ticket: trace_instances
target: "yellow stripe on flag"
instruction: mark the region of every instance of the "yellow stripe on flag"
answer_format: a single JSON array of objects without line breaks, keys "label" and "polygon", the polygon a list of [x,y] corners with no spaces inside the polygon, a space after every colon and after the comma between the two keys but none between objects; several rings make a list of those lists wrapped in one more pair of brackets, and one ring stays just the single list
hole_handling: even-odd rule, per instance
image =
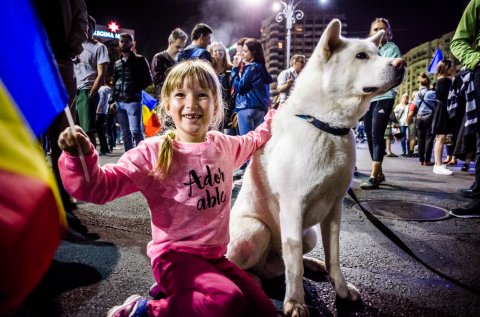
[{"label": "yellow stripe on flag", "polygon": [[0,143],[0,223],[0,297],[0,315],[18,306],[40,280],[47,270],[58,246],[62,234],[67,226],[66,217],[55,180],[51,171],[48,166],[44,155],[30,130],[19,113],[13,101],[0,80]]},{"label": "yellow stripe on flag", "polygon": [[[59,206],[62,206],[60,195],[52,172],[47,165],[44,155],[39,144],[35,141],[32,133],[20,115],[4,86],[0,79],[0,136],[0,168],[16,173],[36,178],[48,184],[54,192]],[[61,218],[62,224],[66,227],[66,218],[62,207]]]}]

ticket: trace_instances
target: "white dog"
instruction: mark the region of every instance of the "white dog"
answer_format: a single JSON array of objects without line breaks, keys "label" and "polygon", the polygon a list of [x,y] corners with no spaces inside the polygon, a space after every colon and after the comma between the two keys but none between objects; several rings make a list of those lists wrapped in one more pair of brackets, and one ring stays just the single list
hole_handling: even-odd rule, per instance
[{"label": "white dog", "polygon": [[[333,19],[325,30],[312,56],[296,81],[295,88],[287,102],[277,113],[272,124],[272,137],[264,147],[255,154],[244,176],[243,185],[232,210],[230,225],[231,242],[228,247],[227,257],[244,269],[251,269],[255,274],[268,278],[285,274],[286,290],[283,311],[288,316],[309,316],[304,299],[303,280],[304,266],[317,271],[326,271],[339,297],[358,301],[361,293],[351,284],[346,282],[339,263],[339,236],[343,198],[350,185],[355,165],[355,141],[352,129],[367,110],[371,98],[396,86],[403,80],[405,64],[402,59],[380,57],[377,46],[384,32],[380,32],[368,39],[346,39],[341,36],[341,22]],[[319,224],[325,255],[325,262],[302,256],[314,248],[317,240],[314,226]]]}]

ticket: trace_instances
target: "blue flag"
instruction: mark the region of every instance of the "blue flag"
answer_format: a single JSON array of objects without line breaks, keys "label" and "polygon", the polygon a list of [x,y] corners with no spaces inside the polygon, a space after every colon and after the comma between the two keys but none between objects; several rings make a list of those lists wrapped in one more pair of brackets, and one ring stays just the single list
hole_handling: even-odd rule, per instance
[{"label": "blue flag", "polygon": [[157,103],[157,100],[148,93],[146,91],[142,90],[142,104],[148,107],[150,109],[148,110],[152,110],[156,107]]},{"label": "blue flag", "polygon": [[440,49],[438,47],[437,50],[433,58],[429,67],[428,68],[428,73],[433,74],[437,72],[437,66],[440,61],[443,60],[443,55]]},{"label": "blue flag", "polygon": [[2,35],[4,46],[0,51],[0,78],[11,97],[34,133],[38,137],[44,132],[54,119],[67,105],[68,97],[50,47],[46,33],[30,1],[26,0],[4,0],[0,7],[0,26],[4,31]]}]

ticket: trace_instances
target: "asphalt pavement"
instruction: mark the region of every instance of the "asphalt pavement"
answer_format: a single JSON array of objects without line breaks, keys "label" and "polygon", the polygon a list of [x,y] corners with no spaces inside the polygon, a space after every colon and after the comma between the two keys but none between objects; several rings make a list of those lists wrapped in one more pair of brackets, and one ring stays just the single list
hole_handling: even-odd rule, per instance
[{"label": "asphalt pavement", "polygon": [[[309,274],[304,279],[306,298],[312,316],[480,316],[480,219],[461,219],[447,216],[435,221],[418,221],[382,218],[382,222],[404,242],[424,262],[467,287],[463,288],[430,271],[399,248],[377,229],[355,205],[351,198],[345,197],[340,242],[341,265],[347,280],[357,286],[362,295],[362,301],[354,304],[337,300],[332,287],[324,276]],[[46,276],[20,309],[13,316],[105,316],[109,308],[122,302],[133,293],[148,297],[148,290],[154,281],[145,248],[150,238],[149,217],[145,200],[140,194],[133,194],[102,206],[79,202],[75,213],[89,231],[83,235],[71,235],[62,242]],[[359,189],[359,184],[368,178],[370,170],[370,160],[366,143],[358,144],[357,159],[358,177],[353,179],[352,188],[362,202],[386,201],[384,207],[394,209],[400,217],[396,203],[438,207],[443,211],[468,204],[470,200],[455,194],[458,188],[470,186],[474,178],[472,168],[469,173],[460,171],[461,163],[451,169],[455,172],[452,176],[441,176],[433,174],[432,167],[420,166],[417,158],[385,158],[383,168],[387,180],[380,189],[367,191]],[[279,308],[284,294],[284,278],[274,280],[264,281],[265,290]],[[115,162],[123,151],[119,148],[113,154],[101,157],[101,163]],[[310,255],[323,259],[323,251],[320,244]],[[393,150],[399,155],[399,143],[394,143]]]}]

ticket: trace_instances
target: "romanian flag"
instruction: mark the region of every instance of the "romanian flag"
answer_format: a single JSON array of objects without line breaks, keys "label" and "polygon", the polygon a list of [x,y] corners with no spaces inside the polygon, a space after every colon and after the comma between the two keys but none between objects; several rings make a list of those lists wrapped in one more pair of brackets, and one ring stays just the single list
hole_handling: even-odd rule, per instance
[{"label": "romanian flag", "polygon": [[10,47],[0,51],[0,129],[0,227],[0,315],[18,306],[39,282],[47,270],[59,244],[61,236],[66,227],[66,218],[53,174],[47,165],[45,157],[35,137],[43,133],[59,112],[63,110],[67,104],[67,95],[49,47],[47,37],[29,0],[4,0],[1,5],[0,18],[5,43]]},{"label": "romanian flag", "polygon": [[142,116],[145,134],[148,138],[149,137],[153,136],[160,131],[161,125],[156,112],[155,108],[157,104],[157,100],[151,96],[151,95],[144,91],[142,91]]},{"label": "romanian flag", "polygon": [[440,49],[441,48],[437,48],[435,55],[434,55],[430,64],[428,68],[428,73],[433,74],[435,74],[437,71],[437,67],[440,61],[443,60],[443,55]]}]

